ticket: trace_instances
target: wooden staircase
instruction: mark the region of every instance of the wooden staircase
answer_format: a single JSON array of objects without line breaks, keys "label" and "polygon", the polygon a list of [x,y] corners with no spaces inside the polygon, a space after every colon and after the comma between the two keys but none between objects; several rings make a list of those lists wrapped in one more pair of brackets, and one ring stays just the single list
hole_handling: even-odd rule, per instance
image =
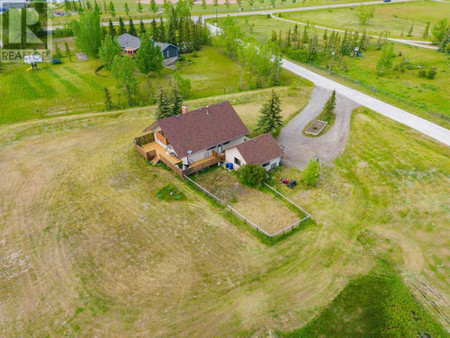
[{"label": "wooden staircase", "polygon": [[149,161],[154,165],[155,165],[160,161],[160,157],[159,154],[157,154]]}]

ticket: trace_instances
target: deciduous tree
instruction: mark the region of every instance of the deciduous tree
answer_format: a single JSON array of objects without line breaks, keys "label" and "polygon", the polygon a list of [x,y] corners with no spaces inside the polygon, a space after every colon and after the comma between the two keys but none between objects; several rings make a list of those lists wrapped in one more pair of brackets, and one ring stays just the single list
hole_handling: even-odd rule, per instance
[{"label": "deciduous tree", "polygon": [[99,52],[99,56],[103,63],[103,64],[107,70],[111,71],[112,66],[115,58],[116,56],[120,56],[122,52],[122,50],[116,38],[110,35],[106,35],[103,41],[102,42]]}]

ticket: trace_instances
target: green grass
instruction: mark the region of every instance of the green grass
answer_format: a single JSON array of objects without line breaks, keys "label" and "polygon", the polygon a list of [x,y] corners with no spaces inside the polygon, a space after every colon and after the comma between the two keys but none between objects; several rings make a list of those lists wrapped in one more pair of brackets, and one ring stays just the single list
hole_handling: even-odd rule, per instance
[{"label": "green grass", "polygon": [[[409,62],[411,69],[405,68],[404,72],[392,70],[380,77],[375,67],[381,53],[376,47],[376,39],[371,39],[372,43],[368,50],[363,52],[364,58],[346,57],[347,71],[342,70],[336,62],[332,65],[333,72],[337,74],[334,79],[345,84],[367,92],[384,100],[446,127],[450,127],[450,95],[447,89],[448,76],[450,69],[446,55],[432,50],[395,43],[394,48],[396,56],[401,52],[403,56],[397,56],[394,60],[394,67],[399,64],[405,59]],[[286,32],[295,28],[293,24],[262,16],[247,16],[234,18],[245,34],[261,42],[271,37],[272,30]],[[418,77],[418,65],[428,70],[436,66],[437,74],[435,79],[431,80]],[[315,62],[325,69],[329,64],[329,60],[319,60]],[[316,29],[320,40],[324,30]],[[321,75],[330,76],[324,70]],[[378,93],[373,93],[373,88],[377,89]],[[311,28],[309,35],[314,34]],[[300,33],[304,28],[300,27]]]},{"label": "green grass", "polygon": [[[387,32],[390,37],[419,40],[422,40],[423,33],[428,22],[432,23],[427,40],[431,40],[431,28],[441,19],[450,17],[450,4],[430,1],[421,2],[403,3],[384,5],[376,5],[370,6],[375,9],[374,18],[370,19],[366,25],[360,25],[356,15],[357,7],[341,8],[323,10],[305,11],[294,13],[283,13],[283,18],[319,26],[345,30],[352,30],[361,32],[365,30],[369,34],[378,35],[382,32]],[[407,36],[412,24],[415,25],[411,37]]]},{"label": "green grass", "polygon": [[[215,208],[170,171],[149,165],[133,148],[132,139],[152,122],[151,107],[105,114],[77,115],[0,126],[0,222],[3,234],[0,261],[0,295],[2,302],[1,336],[39,335],[115,336],[136,335],[194,336],[200,332],[206,336],[269,335],[275,331],[290,332],[310,323],[355,277],[368,274],[386,256],[391,257],[395,269],[408,280],[420,277],[425,284],[444,294],[448,288],[449,267],[439,265],[447,260],[448,236],[448,192],[450,157],[448,148],[388,119],[362,108],[354,111],[347,148],[332,166],[325,167],[319,187],[291,189],[278,185],[281,192],[311,213],[315,221],[273,246],[264,245],[242,226],[237,226],[223,217],[223,209]],[[171,183],[186,195],[186,200],[168,203],[157,197],[155,192]],[[235,106],[244,115],[257,116],[262,101],[255,95],[255,101]],[[289,173],[281,176],[296,179],[301,173],[289,167]]]},{"label": "green grass", "polygon": [[[104,111],[104,87],[108,87],[111,91],[113,103],[118,105],[120,92],[116,85],[116,81],[109,72],[102,70],[100,76],[95,74],[95,70],[102,64],[99,60],[89,60],[85,62],[77,62],[74,57],[72,62],[65,58],[62,65],[40,65],[40,71],[27,72],[29,66],[22,64],[14,64],[6,65],[0,75],[0,90],[2,94],[2,104],[0,108],[0,123],[10,123],[38,118],[77,113]],[[251,74],[240,64],[228,58],[215,48],[206,45],[202,50],[184,56],[188,61],[182,63],[178,73],[191,80],[192,89],[189,98],[193,99],[224,94],[229,94],[247,90]],[[173,80],[173,70],[164,69],[160,77],[151,78],[150,89],[144,76],[137,74],[141,92],[143,97],[147,97],[149,90],[154,94],[160,86],[168,86]],[[286,84],[301,82],[294,75],[287,72],[282,72],[282,81]],[[122,105],[126,102],[123,93],[120,99]],[[59,45],[61,49],[65,40],[59,40]]]},{"label": "green grass", "polygon": [[178,201],[186,199],[186,197],[184,193],[177,187],[172,184],[168,184],[157,191],[156,196],[162,200],[167,201]]},{"label": "green grass", "polygon": [[420,305],[403,283],[400,277],[392,272],[388,274],[374,273],[356,278],[349,283],[340,293],[320,314],[304,327],[289,333],[280,333],[279,336],[286,337],[352,337],[356,336],[363,337],[380,337],[384,336],[395,337],[410,337],[419,336],[444,337],[448,335]]}]

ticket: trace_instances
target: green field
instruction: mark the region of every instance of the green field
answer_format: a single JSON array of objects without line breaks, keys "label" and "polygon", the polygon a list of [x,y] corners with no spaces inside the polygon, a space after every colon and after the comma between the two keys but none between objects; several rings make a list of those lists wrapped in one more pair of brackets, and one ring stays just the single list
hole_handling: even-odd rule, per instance
[{"label": "green field", "polygon": [[[26,72],[29,66],[22,64],[16,64],[6,65],[0,73],[0,90],[2,94],[2,103],[0,107],[0,123],[8,123],[43,117],[76,113],[104,111],[104,86],[111,90],[114,103],[117,104],[119,91],[116,87],[116,80],[107,72],[103,70],[96,74],[95,70],[102,64],[99,60],[90,60],[86,62],[77,62],[74,57],[71,63],[67,58],[63,58],[63,65],[43,65],[39,71]],[[182,77],[190,79],[192,88],[189,98],[193,99],[248,90],[248,86],[250,75],[244,67],[228,58],[216,49],[212,47],[206,46],[200,51],[185,55],[186,60],[178,71]],[[165,69],[160,76],[151,79],[150,89],[144,76],[137,74],[141,91],[144,96],[150,91],[154,94],[160,86],[168,85],[173,79],[173,70]],[[289,85],[303,81],[285,71],[282,75],[282,82]],[[60,40],[59,45],[62,50],[64,45]],[[122,105],[125,100],[122,94]]]},{"label": "green field", "polygon": [[[326,27],[345,30],[357,30],[361,32],[365,30],[369,34],[378,35],[382,32],[387,32],[389,37],[419,40],[423,40],[423,33],[428,22],[432,23],[427,40],[431,40],[431,28],[441,19],[450,17],[450,4],[431,1],[403,3],[384,5],[376,5],[370,6],[375,9],[374,17],[370,19],[366,25],[360,25],[356,13],[357,7],[340,8],[324,10],[306,11],[291,13],[283,13],[283,18],[289,19],[295,21]],[[414,25],[412,36],[407,36],[412,25]]]},{"label": "green field", "polygon": [[[0,262],[1,336],[50,336],[199,335],[210,336],[269,335],[275,331],[288,332],[298,329],[317,317],[352,280],[368,273],[387,256],[405,282],[445,294],[448,289],[448,267],[442,263],[448,261],[449,149],[403,126],[362,108],[353,114],[347,148],[332,166],[324,168],[320,185],[312,189],[279,187],[285,194],[312,214],[315,222],[274,246],[265,245],[246,229],[230,223],[198,193],[166,169],[149,165],[133,149],[131,140],[153,121],[153,107],[112,113],[76,115],[0,126],[0,221],[2,233]],[[236,94],[236,108],[249,126],[254,125],[263,101],[258,97],[242,105],[238,103],[249,93]],[[185,196],[184,200],[165,200],[156,194],[169,185]],[[301,174],[296,170],[284,168],[283,177],[298,178]],[[433,309],[419,293],[418,299],[429,308]],[[308,95],[298,95],[300,107]],[[362,313],[366,313],[365,303],[361,300]],[[186,103],[194,107],[199,101]],[[414,325],[408,318],[405,324]]]},{"label": "green field", "polygon": [[[275,0],[275,6],[274,8],[269,0],[255,0],[252,6],[251,6],[249,1],[242,1],[242,9],[249,12],[261,10],[303,7],[334,4],[349,3],[356,2],[353,0],[294,0],[296,1],[290,0],[285,1],[279,0]],[[131,17],[133,20],[159,18],[159,16],[164,15],[162,4],[158,5],[159,10],[155,15],[151,10],[149,4],[142,0],[143,10],[141,14],[137,9],[138,1],[132,2],[124,0],[113,0],[116,12],[116,17],[112,18],[110,13],[103,13],[102,15],[103,21],[108,21],[109,19],[118,20],[119,16],[126,18]],[[228,7],[224,4],[219,4],[217,7],[208,3],[205,9],[202,8],[201,1],[196,0],[191,10],[191,14],[195,16],[213,15],[220,14],[239,12],[239,7],[235,1],[230,0],[230,6]],[[55,17],[54,21],[60,24],[70,22],[70,20],[78,17],[77,13],[72,13],[72,15],[68,17]],[[130,9],[129,15],[126,15],[124,8],[125,1],[127,2]],[[360,2],[370,1],[369,0],[365,0]]]},{"label": "green field", "polygon": [[287,337],[343,337],[366,336],[380,337],[384,336],[411,337],[415,336],[444,337],[448,334],[441,328],[420,305],[409,291],[403,284],[401,278],[392,274],[380,274],[378,269],[371,274],[357,278],[349,283],[344,289],[326,308],[322,313],[303,328],[287,334],[280,334],[280,336]]},{"label": "green field", "polygon": [[[364,58],[345,57],[347,70],[343,71],[336,61],[332,66],[332,71],[339,75],[333,78],[338,81],[377,96],[382,99],[441,125],[450,127],[450,93],[447,89],[450,66],[447,61],[448,57],[444,54],[431,50],[394,43],[394,50],[396,55],[403,54],[394,58],[394,67],[403,61],[408,61],[411,69],[404,67],[404,72],[393,70],[387,72],[383,76],[379,76],[376,70],[376,65],[381,53],[376,47],[376,39],[371,39],[371,44],[367,51],[363,51]],[[262,42],[269,38],[273,31],[285,33],[289,29],[294,30],[294,24],[262,16],[245,16],[234,19],[246,35]],[[427,79],[418,77],[419,65],[428,70],[436,66],[437,75],[434,80]],[[320,40],[323,34],[323,30],[310,28],[309,33],[311,37],[316,30]],[[321,60],[316,61],[322,68],[329,68],[329,59],[325,61]],[[372,89],[376,88],[379,92],[374,94]],[[300,32],[303,32],[303,26],[300,26]],[[323,75],[330,76],[324,70]],[[360,84],[353,84],[356,80]]]}]

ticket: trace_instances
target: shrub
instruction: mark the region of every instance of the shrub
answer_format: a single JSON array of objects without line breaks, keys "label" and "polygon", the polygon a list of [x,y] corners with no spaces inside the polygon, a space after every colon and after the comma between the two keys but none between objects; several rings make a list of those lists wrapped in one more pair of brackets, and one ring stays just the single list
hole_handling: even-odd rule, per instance
[{"label": "shrub", "polygon": [[307,166],[303,172],[301,180],[304,183],[311,186],[317,186],[318,181],[320,176],[320,166],[318,162],[312,159],[311,158]]},{"label": "shrub", "polygon": [[420,71],[419,69],[418,75],[419,77],[424,78],[426,77],[426,72],[427,74],[426,70],[422,69]]},{"label": "shrub", "polygon": [[297,61],[301,62],[306,63],[308,59],[308,52],[307,50],[303,50],[299,49],[301,50],[290,51],[288,54],[289,57],[294,60]]},{"label": "shrub", "polygon": [[427,79],[434,79],[436,74],[436,71],[434,70],[429,70],[426,76]]},{"label": "shrub", "polygon": [[237,172],[240,182],[246,185],[253,187],[261,187],[265,181],[267,176],[266,170],[262,166],[258,165],[250,164],[245,164],[237,170]]}]

